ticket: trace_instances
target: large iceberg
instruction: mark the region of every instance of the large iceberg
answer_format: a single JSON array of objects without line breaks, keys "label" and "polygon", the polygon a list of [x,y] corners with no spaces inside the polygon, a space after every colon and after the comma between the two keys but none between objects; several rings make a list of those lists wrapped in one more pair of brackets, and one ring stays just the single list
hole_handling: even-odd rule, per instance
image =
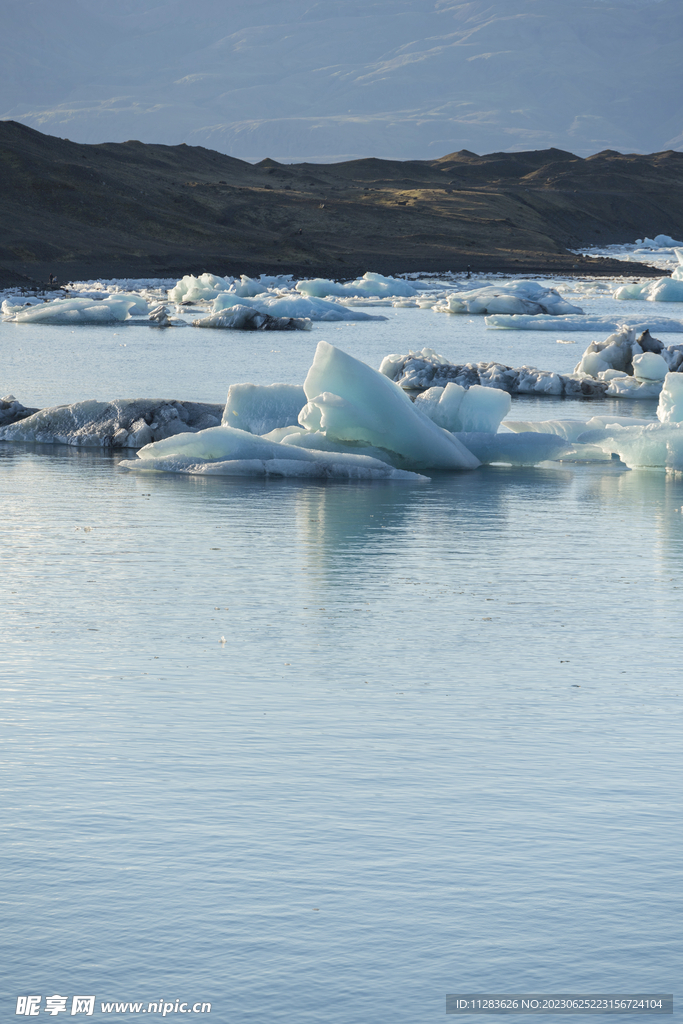
[{"label": "large iceberg", "polygon": [[59,299],[22,308],[10,314],[4,319],[17,323],[42,323],[52,325],[96,324],[129,320],[133,311],[139,310],[147,314],[149,310],[148,302],[138,296],[123,296],[117,295],[94,301],[88,298],[66,299]]},{"label": "large iceberg", "polygon": [[432,307],[436,312],[480,314],[519,314],[535,316],[542,314],[558,315],[571,314],[583,314],[583,309],[566,301],[554,288],[547,288],[534,281],[520,280],[502,283],[488,284],[483,287],[451,293]]},{"label": "large iceberg", "polygon": [[326,342],[321,341],[317,347],[313,363],[304,382],[304,388],[308,402],[299,416],[299,421],[306,429],[322,433],[340,442],[365,443],[386,451],[389,456],[410,468],[455,469],[475,468],[478,462],[450,433],[437,425],[413,404],[403,390],[385,376]]},{"label": "large iceberg", "polygon": [[264,293],[256,297],[241,297],[232,292],[224,291],[217,295],[213,302],[212,312],[216,313],[238,305],[249,306],[260,312],[276,317],[306,318],[312,321],[325,322],[363,320],[386,320],[384,316],[373,316],[356,309],[348,308],[338,303],[318,298],[295,294]]},{"label": "large iceberg", "polygon": [[[267,428],[268,437],[260,437],[237,427],[224,425],[188,436],[174,437],[145,446],[138,454],[140,460],[154,467],[195,472],[198,465],[206,463],[269,462],[276,460],[316,462],[329,468],[340,462],[373,473],[380,472],[374,463],[398,469],[412,471],[426,469],[460,470],[477,468],[479,461],[451,434],[414,406],[405,393],[386,377],[326,342],[320,342],[303,388],[304,405],[298,413],[298,428],[292,422],[302,392],[277,384],[268,396],[264,387],[246,386],[231,388],[222,423],[240,423],[253,429]],[[371,460],[360,463],[349,462],[350,457]],[[126,468],[140,468],[136,462]]]},{"label": "large iceberg", "polygon": [[45,408],[0,429],[0,441],[14,441],[68,445],[82,447],[135,448],[181,433],[193,433],[220,424],[223,409],[221,405],[183,401],[142,399],[132,400],[121,399],[108,402],[88,400],[69,405]]},{"label": "large iceberg", "polygon": [[320,278],[300,281],[296,286],[296,290],[305,295],[323,298],[327,296],[354,297],[386,297],[390,296],[405,297],[412,297],[417,294],[417,290],[405,281],[375,273],[367,272],[362,277],[347,283],[340,283],[327,279]]}]

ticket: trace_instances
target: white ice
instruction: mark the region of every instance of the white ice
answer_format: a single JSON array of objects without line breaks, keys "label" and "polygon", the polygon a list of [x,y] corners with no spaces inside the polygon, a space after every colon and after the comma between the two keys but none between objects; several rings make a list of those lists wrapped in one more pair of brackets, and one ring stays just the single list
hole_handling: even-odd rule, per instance
[{"label": "white ice", "polygon": [[660,394],[657,412],[658,420],[663,423],[683,422],[683,373],[668,373],[664,381],[664,385]]},{"label": "white ice", "polygon": [[205,273],[197,277],[191,274],[183,276],[174,287],[168,290],[168,299],[173,302],[180,303],[192,303],[202,300],[214,299],[219,292],[227,290],[233,283],[233,278],[219,277],[209,273]]},{"label": "white ice", "polygon": [[668,333],[683,333],[683,321],[657,316],[644,317],[640,316],[579,315],[555,316],[541,314],[536,316],[526,315],[488,315],[485,320],[486,326],[492,328],[517,330],[570,331],[584,331],[603,330],[618,331],[624,326],[630,326],[639,333],[648,329]]},{"label": "white ice", "polygon": [[679,472],[683,471],[683,374],[667,373],[661,392],[657,411],[658,423],[641,419],[610,416],[596,416],[585,422],[563,421],[551,421],[531,423],[524,421],[506,421],[505,426],[516,432],[542,431],[545,435],[553,433],[573,443],[576,451],[598,448],[608,455],[616,454],[630,468],[660,468]]},{"label": "white ice", "polygon": [[440,302],[432,306],[436,312],[480,314],[518,314],[535,316],[541,314],[559,315],[572,314],[583,314],[583,310],[564,299],[556,289],[545,287],[534,281],[518,280],[450,293]]},{"label": "white ice", "polygon": [[511,396],[505,391],[474,385],[468,389],[450,381],[445,387],[433,387],[418,395],[415,401],[415,407],[425,414],[443,429],[453,432],[495,433],[511,407]]},{"label": "white ice", "polygon": [[[307,402],[297,417],[302,430],[285,430],[301,397],[300,392],[277,385],[268,396],[265,388],[236,388],[226,407],[224,422],[238,421],[257,429],[264,427],[280,428],[276,439],[260,437],[231,426],[222,426],[187,436],[172,438],[145,447],[139,453],[140,460],[154,460],[156,469],[163,467],[159,459],[184,460],[183,466],[203,462],[285,459],[326,460],[326,467],[341,456],[371,458],[363,452],[371,449],[382,456],[381,461],[401,469],[474,469],[480,463],[452,434],[438,426],[416,408],[404,392],[385,376],[323,341],[319,343],[303,389]],[[346,451],[329,451],[342,445]],[[299,443],[294,435],[303,435]]]},{"label": "white ice", "polygon": [[319,431],[337,441],[366,443],[385,450],[410,468],[473,469],[479,463],[451,434],[439,427],[427,416],[415,407],[403,390],[382,374],[324,341],[320,341],[303,388],[309,401],[300,414],[299,421],[307,430]]},{"label": "white ice", "polygon": [[[135,296],[130,297],[112,297],[94,302],[90,299],[56,299],[47,303],[41,303],[22,309],[5,318],[17,323],[41,323],[55,325],[94,324],[130,320],[131,311],[144,301]],[[144,312],[148,312],[148,304],[144,303]]]},{"label": "white ice", "polygon": [[234,427],[258,435],[264,435],[278,428],[297,426],[299,414],[307,401],[303,386],[286,384],[256,385],[248,383],[230,385],[221,425]]},{"label": "white ice", "polygon": [[157,471],[238,476],[283,476],[354,480],[402,480],[421,481],[427,479],[420,475],[397,469],[384,462],[356,452],[336,453],[292,447],[231,427],[221,426],[192,435],[185,435],[148,445],[138,452],[138,458],[120,463],[123,468],[138,471]]},{"label": "white ice", "polygon": [[213,303],[213,312],[219,312],[237,305],[246,305],[275,317],[283,317],[306,318],[312,321],[321,322],[372,320],[385,320],[384,316],[372,316],[359,310],[350,308],[328,300],[291,293],[287,294],[265,293],[253,298],[237,296],[234,292],[224,291],[217,295]]},{"label": "white ice", "polygon": [[501,463],[516,466],[533,466],[546,461],[555,460],[574,451],[574,446],[555,434],[534,432],[525,433],[465,432],[458,434],[458,439],[484,464]]},{"label": "white ice", "polygon": [[417,290],[405,281],[375,273],[367,272],[362,277],[350,282],[341,284],[335,281],[319,278],[308,280],[303,280],[297,283],[296,290],[304,295],[323,298],[327,296],[353,297],[357,296],[380,297],[394,296],[403,297],[411,297],[417,295]]},{"label": "white ice", "polygon": [[675,248],[674,252],[678,261],[678,265],[669,277],[664,277],[649,281],[626,284],[617,289],[614,293],[614,298],[624,300],[644,300],[654,302],[683,302],[683,248]]}]

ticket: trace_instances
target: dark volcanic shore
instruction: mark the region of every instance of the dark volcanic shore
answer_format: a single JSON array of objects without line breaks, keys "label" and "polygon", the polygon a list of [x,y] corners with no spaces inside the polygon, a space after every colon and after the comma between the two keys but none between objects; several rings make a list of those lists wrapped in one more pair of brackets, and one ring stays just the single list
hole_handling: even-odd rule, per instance
[{"label": "dark volcanic shore", "polygon": [[208,271],[219,274],[292,273],[297,275],[351,278],[370,270],[382,273],[464,271],[522,274],[563,273],[661,276],[661,271],[642,265],[574,256],[568,249],[630,241],[656,232],[683,235],[683,153],[671,151],[650,155],[624,155],[608,150],[586,160],[558,150],[480,156],[464,151],[435,160],[398,162],[371,158],[327,165],[309,164],[282,165],[266,158],[256,166],[200,147],[147,145],[136,141],[118,144],[82,145],[51,137],[12,121],[0,122],[0,163],[3,187],[0,193],[0,286],[45,281],[51,272],[61,279],[104,277],[169,277]]}]

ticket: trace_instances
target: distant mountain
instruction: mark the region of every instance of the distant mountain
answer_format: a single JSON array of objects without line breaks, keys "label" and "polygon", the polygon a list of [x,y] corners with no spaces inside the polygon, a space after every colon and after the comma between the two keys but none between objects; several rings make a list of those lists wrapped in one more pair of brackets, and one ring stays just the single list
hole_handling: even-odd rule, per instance
[{"label": "distant mountain", "polygon": [[431,160],[401,162],[369,158],[345,162],[282,164],[269,159],[253,164],[201,147],[150,145],[134,142],[87,145],[48,136],[15,121],[0,122],[0,284],[46,280],[51,272],[63,280],[97,277],[168,277],[207,270],[222,274],[284,273],[349,279],[370,269],[382,273],[464,270],[469,266],[479,272],[541,273],[658,274],[657,270],[630,263],[577,257],[569,250],[664,233],[680,238],[683,233],[683,152],[625,156],[611,150],[585,159],[557,149],[478,156],[465,150]]},{"label": "distant mountain", "polygon": [[463,148],[477,153],[559,148],[585,156],[607,148],[624,152],[648,152],[683,148],[683,112],[679,99],[683,82],[683,21],[681,0],[267,0],[74,0],[4,0],[0,42],[0,118],[12,119],[51,134],[86,143],[139,139],[150,143],[203,145],[253,162],[269,156],[281,161],[332,161],[367,156],[396,159],[434,158]]}]

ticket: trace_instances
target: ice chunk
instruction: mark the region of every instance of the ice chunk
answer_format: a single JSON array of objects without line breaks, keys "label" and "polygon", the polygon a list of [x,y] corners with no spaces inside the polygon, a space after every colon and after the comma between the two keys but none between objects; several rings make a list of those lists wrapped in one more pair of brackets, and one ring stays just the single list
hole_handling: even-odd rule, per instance
[{"label": "ice chunk", "polygon": [[296,290],[305,295],[323,298],[327,296],[342,296],[346,297],[363,296],[382,297],[391,296],[411,297],[417,295],[417,290],[405,281],[375,273],[367,272],[360,278],[348,283],[341,284],[335,281],[320,278],[300,281],[296,286]]},{"label": "ice chunk", "polygon": [[258,279],[251,278],[243,274],[239,280],[230,285],[228,290],[233,292],[240,297],[253,297],[268,291],[270,289],[290,289],[292,286],[292,275],[279,275],[275,276],[261,275]]},{"label": "ice chunk", "polygon": [[18,323],[43,323],[52,325],[67,324],[92,324],[122,321],[130,318],[130,310],[137,305],[135,298],[122,298],[116,296],[99,301],[84,298],[80,299],[56,299],[50,302],[26,307],[11,316],[12,321]]},{"label": "ice chunk", "polygon": [[585,351],[574,372],[587,374],[596,378],[600,372],[612,369],[632,374],[633,366],[633,356],[642,354],[642,350],[635,337],[635,329],[624,326],[618,331],[602,341],[592,341]]},{"label": "ice chunk", "polygon": [[618,417],[609,415],[591,417],[588,421],[576,420],[524,421],[505,420],[503,426],[516,433],[538,432],[546,435],[553,434],[569,442],[577,442],[588,431],[601,431],[605,433],[609,426],[617,424],[626,426],[641,425],[648,425],[653,421],[629,417]]},{"label": "ice chunk", "polygon": [[0,399],[0,427],[8,425],[25,419],[38,411],[37,409],[24,407],[13,395],[7,395]]},{"label": "ice chunk", "polygon": [[190,304],[202,300],[214,299],[218,293],[228,289],[233,283],[233,278],[218,277],[212,274],[205,273],[197,277],[191,274],[185,276],[177,282],[175,286],[168,290],[168,299],[173,302]]},{"label": "ice chunk", "polygon": [[406,390],[420,390],[432,387],[445,387],[450,381],[468,389],[476,385],[511,393],[557,395],[599,396],[604,394],[608,386],[606,381],[594,380],[578,374],[563,375],[526,366],[515,368],[494,362],[486,363],[451,364],[427,348],[417,353],[412,352],[405,356],[393,355],[384,358],[379,370]]},{"label": "ice chunk", "polygon": [[261,312],[276,317],[308,318],[312,321],[328,322],[362,320],[386,320],[384,316],[373,316],[356,309],[348,308],[338,303],[316,298],[292,294],[287,295],[265,294],[255,298],[239,297],[231,292],[225,291],[216,296],[213,303],[213,313],[239,305],[247,305]]},{"label": "ice chunk", "polygon": [[501,329],[557,331],[584,331],[605,330],[618,331],[625,326],[630,326],[636,331],[655,330],[659,332],[676,333],[683,332],[683,321],[660,317],[632,317],[626,316],[614,317],[606,315],[570,315],[562,317],[541,314],[536,316],[524,315],[495,315],[487,316],[485,322],[487,327]]},{"label": "ice chunk", "polygon": [[634,377],[641,382],[663,381],[668,372],[668,364],[662,356],[650,351],[641,354],[633,356],[633,365]]},{"label": "ice chunk", "polygon": [[554,288],[547,288],[534,281],[519,280],[497,284],[487,284],[486,286],[448,294],[442,301],[433,305],[435,312],[481,314],[519,314],[535,316],[541,314],[561,315],[566,314],[584,314],[580,307],[568,303]]},{"label": "ice chunk", "polygon": [[230,385],[221,425],[231,426],[258,435],[267,434],[277,428],[297,426],[299,413],[306,403],[306,396],[302,386],[283,384],[259,385],[245,383]]},{"label": "ice chunk", "polygon": [[193,326],[205,328],[216,328],[240,330],[258,330],[262,331],[283,330],[310,330],[312,326],[311,320],[306,318],[282,317],[275,317],[249,306],[239,304],[230,307],[226,310],[212,313],[207,317],[199,319],[193,321]]},{"label": "ice chunk", "polygon": [[663,388],[660,394],[657,410],[658,420],[662,423],[678,423],[683,422],[683,374],[669,372],[665,378]]},{"label": "ice chunk", "polygon": [[609,381],[605,394],[609,397],[615,397],[641,399],[657,398],[662,388],[662,381],[641,381],[633,376],[616,377]]},{"label": "ice chunk", "polygon": [[304,384],[308,403],[300,415],[300,422],[308,429],[323,431],[337,441],[363,442],[388,451],[410,468],[474,469],[479,463],[453,436],[439,427],[415,407],[405,393],[385,376],[322,340],[317,347],[315,357]]},{"label": "ice chunk", "polygon": [[472,433],[464,432],[457,435],[462,442],[483,464],[502,463],[519,466],[533,466],[544,461],[556,459],[575,450],[573,445],[557,435],[534,432],[505,434],[501,433],[477,432]]},{"label": "ice chunk", "polygon": [[503,418],[510,412],[511,402],[510,395],[505,391],[474,385],[467,390],[457,384],[450,382],[444,388],[434,387],[424,392],[415,399],[415,406],[441,427],[452,432],[478,432],[496,433]]},{"label": "ice chunk", "polygon": [[69,445],[86,447],[133,448],[180,433],[198,431],[219,424],[223,406],[213,404],[146,399],[134,400],[119,399],[109,402],[90,400],[68,405],[43,409],[11,425],[0,428],[0,441],[15,441]]},{"label": "ice chunk", "polygon": [[382,480],[405,480],[420,481],[426,479],[414,473],[402,471],[363,454],[351,453],[333,453],[284,445],[231,427],[221,426],[190,435],[186,434],[145,446],[138,453],[138,458],[119,464],[127,469],[141,471],[157,470],[198,474],[315,477],[327,479]]},{"label": "ice chunk", "polygon": [[612,425],[602,430],[586,431],[581,437],[582,442],[600,447],[603,451],[616,454],[630,468],[660,468],[679,472],[683,470],[683,423],[675,422],[660,423],[656,422],[643,426],[630,426]]}]

